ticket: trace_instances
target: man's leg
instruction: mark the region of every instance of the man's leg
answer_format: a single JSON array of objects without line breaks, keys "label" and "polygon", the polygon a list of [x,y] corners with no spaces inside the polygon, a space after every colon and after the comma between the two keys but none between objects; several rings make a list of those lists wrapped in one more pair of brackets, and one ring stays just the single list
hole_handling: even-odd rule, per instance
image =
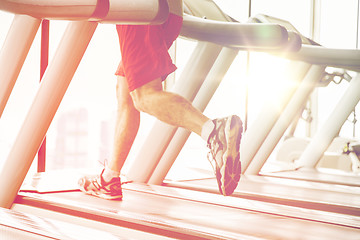
[{"label": "man's leg", "polygon": [[192,105],[188,100],[177,94],[170,92],[162,91],[162,82],[160,78],[148,83],[131,92],[130,94],[134,102],[135,107],[140,111],[145,112],[168,124],[180,127],[183,127],[201,136],[202,127],[209,119],[198,110],[192,106]]},{"label": "man's leg", "polygon": [[130,150],[138,131],[140,122],[140,115],[139,111],[135,108],[131,97],[129,93],[128,86],[125,77],[119,76],[117,78],[116,96],[117,94],[117,115],[112,155],[107,167],[113,171],[120,173],[122,167],[130,151]]},{"label": "man's leg", "polygon": [[118,105],[117,108],[117,116],[115,130],[113,150],[111,158],[101,174],[97,176],[83,177],[79,181],[80,190],[88,194],[100,197],[106,199],[122,199],[122,193],[120,177],[119,177],[121,169],[129,153],[139,128],[140,120],[140,113],[135,108],[131,96],[130,96],[127,83],[125,77],[118,76],[116,91]]},{"label": "man's leg", "polygon": [[240,179],[241,170],[240,155],[239,151],[242,132],[242,123],[239,117],[233,116],[212,120],[212,121],[195,108],[192,105],[188,100],[174,93],[162,91],[161,79],[156,79],[131,92],[130,94],[134,102],[135,107],[139,110],[152,115],[164,122],[172,125],[185,128],[200,135],[208,144],[212,159],[209,159],[213,166],[218,183],[219,191],[224,195],[229,195],[233,193]]}]

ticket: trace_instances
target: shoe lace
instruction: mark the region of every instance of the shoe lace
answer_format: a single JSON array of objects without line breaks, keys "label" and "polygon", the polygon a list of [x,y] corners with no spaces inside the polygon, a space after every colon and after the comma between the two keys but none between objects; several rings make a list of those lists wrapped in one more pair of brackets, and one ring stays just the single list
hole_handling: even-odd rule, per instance
[{"label": "shoe lace", "polygon": [[100,175],[98,176],[92,180],[92,183],[98,190],[103,189],[111,192],[113,190],[118,191],[119,188],[121,190],[123,185],[126,184],[133,182],[134,181],[117,182],[109,183],[106,186],[101,184],[101,177]]},{"label": "shoe lace", "polygon": [[217,155],[219,151],[223,151],[223,150],[225,147],[220,139],[221,137],[221,133],[224,122],[222,121],[215,121],[214,119],[215,126],[213,131],[209,137],[208,141],[207,142],[207,146],[210,150],[208,153],[208,159],[212,166],[215,172],[215,168],[220,168],[219,164],[216,160]]},{"label": "shoe lace", "polygon": [[207,154],[207,158],[212,168],[214,173],[216,174],[216,171],[217,163],[212,154],[211,149]]},{"label": "shoe lace", "polygon": [[207,146],[208,146],[209,150],[208,155],[207,153],[207,158],[211,165],[216,176],[216,169],[220,168],[216,160],[216,154],[220,146],[216,143],[216,135],[214,135],[209,138]]}]

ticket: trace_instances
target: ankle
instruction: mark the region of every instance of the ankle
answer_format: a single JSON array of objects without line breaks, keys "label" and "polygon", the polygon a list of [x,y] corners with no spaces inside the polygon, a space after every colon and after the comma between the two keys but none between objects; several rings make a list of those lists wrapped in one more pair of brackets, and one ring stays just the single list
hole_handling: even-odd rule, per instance
[{"label": "ankle", "polygon": [[105,167],[104,172],[103,170],[102,176],[104,180],[104,181],[108,182],[112,180],[111,179],[115,178],[120,176],[120,173],[111,169],[107,167]]},{"label": "ankle", "polygon": [[209,137],[213,131],[215,127],[215,125],[213,121],[212,120],[208,120],[202,127],[201,136],[207,143],[209,139]]}]

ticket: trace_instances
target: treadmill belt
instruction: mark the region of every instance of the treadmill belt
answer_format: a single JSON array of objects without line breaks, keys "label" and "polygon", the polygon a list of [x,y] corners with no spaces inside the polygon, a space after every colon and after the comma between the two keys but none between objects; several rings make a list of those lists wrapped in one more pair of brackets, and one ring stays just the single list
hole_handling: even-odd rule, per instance
[{"label": "treadmill belt", "polygon": [[[234,196],[243,198],[282,204],[293,206],[351,215],[360,216],[360,190],[358,187],[328,184],[322,183],[315,183],[290,179],[261,176],[242,176],[239,184],[233,195]],[[216,179],[211,178],[209,179],[202,179],[182,181],[167,181],[166,186],[176,187],[196,190],[199,191],[205,191],[217,194],[218,190]]]},{"label": "treadmill belt", "polygon": [[[160,233],[165,235],[183,239],[189,238],[196,239],[251,239],[255,238],[278,239],[286,239],[290,237],[294,239],[307,239],[311,238],[326,239],[342,239],[344,235],[353,238],[358,237],[359,226],[348,226],[283,216],[279,209],[279,214],[274,214],[274,209],[269,212],[253,210],[262,202],[251,200],[246,200],[248,205],[253,205],[254,209],[250,210],[233,205],[229,206],[202,201],[197,197],[192,200],[191,194],[197,196],[201,193],[195,191],[157,186],[133,184],[124,187],[124,201],[109,201],[86,195],[76,191],[41,194],[37,193],[21,193],[15,203],[32,206],[110,223],[145,231]],[[204,193],[206,198],[217,198],[230,199],[235,202],[244,200],[233,197],[224,197],[217,194]],[[293,208],[294,211],[302,211],[298,208]]]}]

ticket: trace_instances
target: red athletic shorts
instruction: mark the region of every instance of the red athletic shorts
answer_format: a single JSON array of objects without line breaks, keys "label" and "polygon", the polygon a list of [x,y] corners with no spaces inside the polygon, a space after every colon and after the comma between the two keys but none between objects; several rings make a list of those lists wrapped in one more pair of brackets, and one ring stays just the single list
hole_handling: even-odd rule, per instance
[{"label": "red athletic shorts", "polygon": [[170,56],[168,50],[179,34],[183,22],[182,17],[174,14],[170,14],[166,22],[161,25],[117,25],[116,27],[118,34],[122,59],[115,74],[126,77],[129,89],[130,92],[153,80],[161,77],[163,81],[171,73],[176,70],[176,66],[174,65]]}]

